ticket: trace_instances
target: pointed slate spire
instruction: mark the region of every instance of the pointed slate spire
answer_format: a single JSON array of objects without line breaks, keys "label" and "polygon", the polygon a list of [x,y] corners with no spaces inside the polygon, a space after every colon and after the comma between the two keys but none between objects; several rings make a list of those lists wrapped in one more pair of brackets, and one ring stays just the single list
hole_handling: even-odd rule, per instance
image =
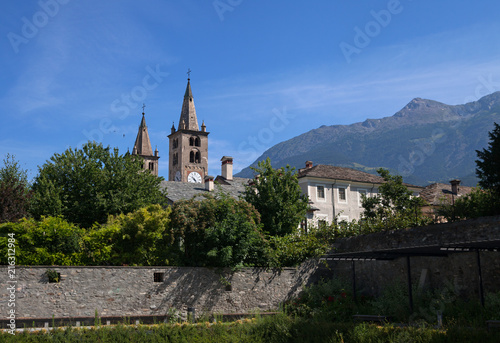
[{"label": "pointed slate spire", "polygon": [[188,77],[188,81],[184,97],[180,118],[179,123],[179,129],[184,129],[194,131],[199,131],[199,129],[194,102],[193,96],[190,84],[190,80]]},{"label": "pointed slate spire", "polygon": [[145,119],[144,107],[143,105],[142,119],[139,128],[134,147],[132,154],[135,154],[145,156],[152,156],[153,152],[149,137],[148,131]]}]

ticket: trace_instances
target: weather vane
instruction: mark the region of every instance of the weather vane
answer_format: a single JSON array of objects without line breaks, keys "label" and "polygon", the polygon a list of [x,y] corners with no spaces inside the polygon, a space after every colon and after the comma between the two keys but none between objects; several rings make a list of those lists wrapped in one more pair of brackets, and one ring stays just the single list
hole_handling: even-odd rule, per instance
[{"label": "weather vane", "polygon": [[142,108],[143,110],[143,115],[144,113],[144,108],[146,107],[144,103],[143,104]]},{"label": "weather vane", "polygon": [[190,78],[190,75],[191,71],[188,67],[187,75],[188,73],[188,78]]}]

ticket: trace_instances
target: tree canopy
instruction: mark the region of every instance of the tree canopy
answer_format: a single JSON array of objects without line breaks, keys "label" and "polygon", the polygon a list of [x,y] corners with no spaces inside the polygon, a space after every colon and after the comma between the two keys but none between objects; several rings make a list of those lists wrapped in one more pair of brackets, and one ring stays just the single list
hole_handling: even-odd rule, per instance
[{"label": "tree canopy", "polygon": [[80,149],[68,149],[62,154],[55,154],[41,167],[32,187],[33,197],[30,211],[37,219],[44,215],[57,216],[61,215],[69,221],[84,227],[91,227],[94,222],[102,223],[106,222],[108,215],[114,215],[122,213],[128,213],[150,204],[165,204],[166,200],[160,189],[160,182],[164,179],[153,175],[148,171],[142,171],[142,158],[128,154],[120,155],[117,148],[111,149],[95,142],[89,142]]},{"label": "tree canopy", "polygon": [[476,150],[478,158],[476,161],[476,175],[480,178],[479,185],[485,189],[490,190],[500,196],[500,125],[494,122],[494,129],[488,133],[490,140],[488,148],[480,151]]},{"label": "tree canopy", "polygon": [[300,221],[304,219],[309,205],[307,196],[302,194],[298,181],[297,176],[294,172],[295,168],[288,166],[277,169],[273,169],[269,157],[264,161],[260,161],[257,168],[251,168],[256,172],[257,176],[251,185],[247,186],[244,197],[246,201],[250,203],[259,211],[265,231],[271,235],[283,236],[287,234],[294,233],[297,229]]},{"label": "tree canopy", "polygon": [[27,211],[31,195],[29,183],[27,179],[27,171],[20,168],[19,164],[12,155],[8,154],[4,160],[4,166],[0,170],[0,223],[19,220],[27,215]]},{"label": "tree canopy", "polygon": [[424,200],[419,197],[413,196],[413,192],[404,185],[402,177],[398,175],[391,175],[389,171],[380,167],[377,171],[386,181],[379,187],[377,196],[371,197],[363,196],[362,205],[364,210],[360,224],[370,226],[374,231],[385,229],[398,229],[428,224],[431,220],[422,214],[421,208],[424,204]]}]

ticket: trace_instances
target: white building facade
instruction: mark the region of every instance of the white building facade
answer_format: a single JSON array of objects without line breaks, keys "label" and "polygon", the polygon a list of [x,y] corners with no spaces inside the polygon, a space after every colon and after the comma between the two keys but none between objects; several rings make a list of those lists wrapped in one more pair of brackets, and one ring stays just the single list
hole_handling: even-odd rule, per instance
[{"label": "white building facade", "polygon": [[[322,222],[330,224],[337,218],[338,221],[346,221],[359,220],[363,212],[362,201],[363,194],[369,197],[378,195],[378,187],[384,183],[384,179],[379,176],[348,168],[325,165],[319,165],[313,166],[312,162],[308,161],[305,168],[299,170],[298,177],[299,184],[304,194],[308,195],[312,209],[308,214],[307,220],[309,224],[317,225]],[[417,196],[422,187],[404,184]]]}]

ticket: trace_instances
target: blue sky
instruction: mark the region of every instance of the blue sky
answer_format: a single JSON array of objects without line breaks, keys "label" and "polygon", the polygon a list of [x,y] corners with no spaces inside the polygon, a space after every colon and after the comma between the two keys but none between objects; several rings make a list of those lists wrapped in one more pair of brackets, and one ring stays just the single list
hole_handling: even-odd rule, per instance
[{"label": "blue sky", "polygon": [[277,143],[323,125],[346,124],[393,115],[415,97],[427,98],[450,104],[465,103],[500,89],[500,5],[499,1],[429,0],[350,1],[330,0],[305,1],[217,0],[148,1],[42,0],[40,1],[6,1],[0,14],[0,63],[2,70],[0,81],[0,102],[2,121],[0,128],[0,155],[14,154],[32,178],[40,166],[53,155],[92,139],[120,149],[122,153],[133,147],[144,102],[151,142],[160,152],[160,175],[168,176],[168,135],[173,121],[177,127],[187,78],[186,71],[191,68],[191,82],[199,122],[205,121],[209,135],[209,174],[220,174],[220,158],[224,155],[234,156],[236,172],[249,164],[264,151]]}]

